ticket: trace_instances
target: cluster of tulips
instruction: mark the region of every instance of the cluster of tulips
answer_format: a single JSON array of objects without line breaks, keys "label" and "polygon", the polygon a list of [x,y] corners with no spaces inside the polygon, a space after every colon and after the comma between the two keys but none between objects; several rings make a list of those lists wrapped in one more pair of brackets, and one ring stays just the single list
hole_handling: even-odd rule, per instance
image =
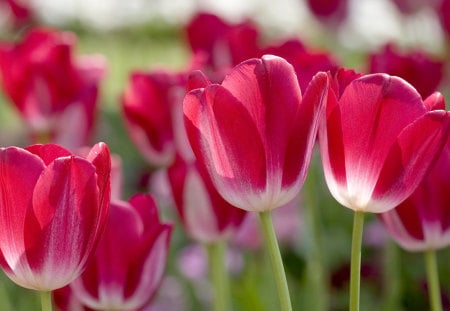
[{"label": "cluster of tulips", "polygon": [[[259,218],[261,232],[271,263],[281,311],[293,310],[277,234],[285,227],[288,237],[297,234],[286,222],[272,221],[279,211],[294,208],[294,215],[316,146],[320,154],[324,177],[330,193],[340,204],[354,211],[348,307],[351,311],[359,310],[361,257],[364,215],[375,212],[391,237],[404,249],[425,254],[431,310],[443,310],[435,251],[450,245],[450,113],[446,111],[444,95],[436,91],[445,77],[445,62],[418,51],[403,53],[392,43],[370,56],[366,73],[347,69],[329,52],[315,50],[296,38],[262,44],[260,30],[251,20],[232,25],[212,14],[198,13],[184,29],[193,56],[185,69],[179,71],[158,69],[132,71],[119,101],[123,120],[130,138],[144,159],[163,176],[155,182],[170,192],[170,202],[175,206],[184,230],[190,239],[205,245],[208,254],[213,295],[211,310],[224,311],[231,308],[225,256],[227,242],[251,246],[257,238],[249,227],[255,216]],[[151,193],[137,193],[128,200],[122,198],[120,151],[110,155],[107,136],[103,142],[91,144],[98,116],[99,84],[106,74],[107,60],[100,55],[75,55],[76,34],[44,27],[32,27],[20,40],[0,42],[0,83],[6,99],[16,108],[29,135],[29,147],[0,147],[0,266],[8,277],[18,285],[41,292],[42,310],[153,310],[152,299],[160,286],[169,252],[173,225],[160,220],[158,203]],[[343,19],[342,8],[337,6],[330,12]],[[317,302],[317,310],[326,310],[326,300]]]}]

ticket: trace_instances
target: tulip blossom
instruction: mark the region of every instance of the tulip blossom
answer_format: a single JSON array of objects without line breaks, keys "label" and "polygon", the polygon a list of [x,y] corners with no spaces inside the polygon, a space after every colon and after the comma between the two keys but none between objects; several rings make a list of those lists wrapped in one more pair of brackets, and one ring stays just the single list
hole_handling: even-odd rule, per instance
[{"label": "tulip blossom", "polygon": [[33,13],[30,7],[30,1],[26,0],[0,0],[0,17],[4,17],[8,23],[6,26],[19,27],[24,26],[32,21],[33,17]]},{"label": "tulip blossom", "polygon": [[200,242],[209,243],[225,239],[238,229],[246,213],[242,210],[231,205],[222,198],[214,187],[209,177],[197,163],[187,163],[179,157],[176,162],[169,168],[168,173],[173,195],[179,214],[184,225],[185,229],[192,238]]},{"label": "tulip blossom", "polygon": [[287,60],[294,68],[296,72],[302,92],[305,91],[309,83],[315,74],[320,71],[325,71],[336,72],[338,68],[337,62],[331,54],[320,51],[316,51],[305,46],[302,42],[297,39],[291,39],[285,41],[280,44],[266,47],[262,50],[264,54],[271,54],[279,56]]},{"label": "tulip blossom", "polygon": [[49,291],[65,286],[82,273],[97,244],[104,227],[109,209],[110,191],[110,155],[106,144],[100,143],[92,148],[85,158],[75,155],[57,145],[34,145],[24,149],[16,147],[0,148],[1,181],[0,202],[0,265],[8,277],[20,286],[41,291]]},{"label": "tulip blossom", "polygon": [[161,70],[156,70],[149,72],[132,72],[129,83],[122,97],[122,104],[123,114],[128,132],[131,138],[141,153],[149,163],[155,166],[169,166],[175,159],[175,154],[178,153],[182,155],[186,158],[192,157],[192,152],[188,144],[185,131],[182,125],[182,100],[185,93],[185,87],[187,75],[183,73],[172,73]]},{"label": "tulip blossom", "polygon": [[231,24],[227,23],[215,15],[207,13],[198,13],[190,22],[186,27],[186,32],[188,41],[194,54],[204,58],[204,65],[214,71],[222,72],[226,72],[234,66],[247,59],[255,57],[259,54],[259,49],[257,43],[259,32],[255,25],[249,20],[239,24]]},{"label": "tulip blossom", "polygon": [[383,74],[371,74],[354,79],[349,72],[339,71],[329,90],[326,121],[321,126],[319,137],[322,159],[326,181],[330,191],[336,200],[343,205],[356,211],[380,213],[390,210],[407,198],[415,189],[444,145],[449,131],[449,116],[446,111],[437,109],[436,101],[442,100],[442,95],[434,94],[423,101],[417,91],[410,85],[400,78]]},{"label": "tulip blossom", "polygon": [[74,57],[73,49],[77,38],[71,33],[48,29],[38,28],[30,31],[22,41],[16,44],[10,43],[0,43],[0,82],[7,96],[16,107],[27,126],[31,136],[35,142],[54,142],[70,148],[76,148],[86,144],[92,131],[95,117],[99,84],[105,70],[105,60],[99,56],[92,56]]},{"label": "tulip blossom", "polygon": [[436,7],[436,12],[439,18],[439,19],[442,29],[444,32],[448,42],[450,39],[450,0],[441,0],[437,6]]},{"label": "tulip blossom", "polygon": [[386,44],[381,51],[371,54],[369,60],[369,72],[374,73],[378,72],[398,76],[411,83],[424,98],[432,94],[439,87],[444,75],[444,65],[443,61],[426,54],[424,51],[418,50],[413,50],[401,53],[393,44]]},{"label": "tulip blossom", "polygon": [[385,213],[380,214],[382,220],[388,232],[398,244],[408,251],[424,251],[432,249],[436,250],[450,245],[450,194],[448,190],[450,186],[450,139],[441,154],[432,168],[413,194],[395,208]]},{"label": "tulip blossom", "polygon": [[127,202],[115,200],[111,203],[109,219],[104,233],[99,243],[94,256],[88,265],[84,273],[70,285],[73,293],[82,304],[93,309],[110,310],[136,310],[142,307],[153,297],[161,282],[167,257],[172,226],[159,221],[157,207],[153,199],[150,195],[139,194],[134,196]]},{"label": "tulip blossom", "polygon": [[283,59],[275,56],[267,55],[259,59],[251,59],[236,66],[225,78],[222,84],[210,84],[203,88],[193,90],[186,95],[184,102],[185,125],[192,148],[201,166],[206,169],[219,193],[231,204],[248,211],[269,211],[290,201],[299,191],[304,181],[309,164],[318,126],[318,119],[323,106],[321,90],[325,89],[326,73],[319,74],[306,91],[303,99],[293,67]]},{"label": "tulip blossom", "polygon": [[349,0],[307,0],[306,3],[311,11],[318,20],[322,22],[331,26],[339,25],[344,22],[348,15],[349,7]]}]

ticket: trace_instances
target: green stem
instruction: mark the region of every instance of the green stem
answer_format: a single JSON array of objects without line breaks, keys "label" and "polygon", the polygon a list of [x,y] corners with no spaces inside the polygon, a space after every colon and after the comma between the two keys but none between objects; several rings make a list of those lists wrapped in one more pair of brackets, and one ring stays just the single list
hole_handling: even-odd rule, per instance
[{"label": "green stem", "polygon": [[281,311],[291,311],[292,309],[289,292],[287,281],[282,260],[280,251],[275,232],[273,225],[270,211],[266,211],[264,212],[260,212],[259,215],[262,227],[263,234],[265,239],[267,249],[271,260],[273,272],[275,276],[275,281],[277,289],[281,307]]},{"label": "green stem", "polygon": [[41,302],[41,310],[44,311],[52,311],[52,292],[50,291],[42,291],[40,292]]},{"label": "green stem", "polygon": [[353,226],[352,241],[351,262],[350,283],[350,298],[349,311],[359,311],[360,289],[360,279],[361,259],[361,255],[362,237],[364,221],[364,211],[355,211],[354,216]]},{"label": "green stem", "polygon": [[206,248],[208,255],[211,282],[213,287],[214,299],[214,311],[228,311],[229,309],[230,294],[229,281],[227,273],[227,269],[225,267],[225,254],[226,246],[224,241],[218,241],[220,242],[211,243],[206,245]]},{"label": "green stem", "polygon": [[428,284],[428,288],[430,300],[431,308],[432,311],[442,311],[442,306],[439,279],[436,254],[435,250],[426,250],[424,256],[425,254],[426,267]]},{"label": "green stem", "polygon": [[383,304],[383,311],[396,311],[400,309],[400,304],[399,299],[401,296],[401,286],[400,265],[399,267],[400,260],[399,256],[400,256],[399,248],[393,240],[387,240],[384,246],[383,253],[383,284],[384,282],[383,291],[383,295],[384,299]]},{"label": "green stem", "polygon": [[329,310],[329,302],[328,275],[326,266],[324,262],[323,253],[323,246],[322,231],[318,206],[319,206],[318,198],[319,198],[317,182],[317,168],[312,161],[304,188],[305,206],[305,223],[307,227],[307,232],[304,236],[307,249],[307,278],[310,289],[309,296],[310,294],[312,304],[308,304],[308,309],[319,311],[325,311]]}]

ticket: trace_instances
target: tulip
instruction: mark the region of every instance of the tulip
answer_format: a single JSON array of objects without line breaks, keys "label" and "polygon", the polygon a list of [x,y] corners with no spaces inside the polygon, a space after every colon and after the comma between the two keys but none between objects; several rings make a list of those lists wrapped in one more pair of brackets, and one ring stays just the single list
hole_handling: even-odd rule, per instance
[{"label": "tulip", "polygon": [[401,77],[413,85],[424,98],[432,94],[438,87],[443,79],[444,74],[443,70],[444,65],[443,61],[432,57],[423,51],[419,50],[412,50],[405,52],[401,52],[392,44],[386,44],[383,49],[378,52],[371,54],[369,60],[369,72],[374,73],[379,72]]},{"label": "tulip", "polygon": [[267,55],[259,59],[250,59],[236,66],[225,78],[221,85],[207,83],[206,87],[192,90],[185,97],[183,106],[185,117],[185,124],[189,141],[200,166],[206,170],[218,192],[231,204],[244,210],[259,212],[266,240],[270,247],[272,263],[276,274],[282,310],[291,310],[290,300],[281,259],[270,215],[270,211],[289,202],[297,195],[305,179],[312,152],[323,104],[322,98],[326,74],[321,74],[313,81],[302,99],[301,92],[294,69],[290,64],[280,57]]},{"label": "tulip", "polygon": [[186,33],[189,44],[194,54],[204,58],[204,66],[216,72],[226,73],[234,66],[250,58],[255,57],[259,54],[259,50],[257,42],[259,34],[259,31],[251,21],[246,21],[238,24],[231,24],[227,23],[214,14],[204,13],[200,13],[194,16],[186,27]]},{"label": "tulip", "polygon": [[97,244],[104,227],[109,208],[110,186],[110,155],[106,144],[100,143],[93,147],[85,158],[74,155],[57,145],[34,145],[23,149],[16,147],[0,148],[1,179],[0,232],[0,265],[8,277],[20,286],[41,291],[50,291],[64,286],[80,275]]},{"label": "tulip", "polygon": [[93,258],[88,265],[84,273],[70,284],[73,293],[81,303],[93,309],[112,310],[135,310],[141,308],[152,298],[161,282],[167,257],[172,226],[159,221],[157,207],[153,199],[150,195],[139,194],[134,196],[127,202],[115,200],[111,203],[110,213],[106,228]]},{"label": "tulip", "polygon": [[443,147],[447,139],[450,121],[448,112],[442,110],[442,95],[435,93],[424,101],[416,90],[403,79],[385,74],[373,74],[360,77],[352,72],[340,71],[331,79],[327,102],[326,120],[320,125],[319,136],[320,147],[325,177],[330,192],[339,203],[355,211],[353,233],[350,303],[350,310],[359,310],[359,285],[360,253],[364,216],[365,212],[379,213],[389,211],[408,197],[416,188]]},{"label": "tulip", "polygon": [[186,230],[191,237],[196,240],[203,243],[211,243],[225,239],[238,229],[245,215],[245,211],[234,207],[222,198],[212,184],[208,176],[197,163],[187,163],[179,157],[176,162],[169,168],[168,175],[177,209]]},{"label": "tulip", "polygon": [[450,194],[447,192],[450,185],[450,140],[448,140],[445,148],[441,153],[439,158],[413,194],[400,204],[396,208],[385,213],[380,214],[381,219],[391,237],[403,248],[408,251],[415,252],[424,252],[427,265],[427,271],[432,310],[442,310],[442,305],[439,284],[439,278],[437,273],[436,250],[444,248],[450,245]]},{"label": "tulip", "polygon": [[348,15],[349,11],[349,0],[307,0],[306,3],[310,10],[319,21],[332,27],[338,26],[344,22]]},{"label": "tulip", "polygon": [[175,159],[175,154],[178,153],[182,155],[186,158],[192,157],[190,148],[188,145],[186,136],[182,123],[182,101],[185,91],[186,75],[183,73],[172,73],[161,70],[156,70],[149,72],[132,72],[129,83],[122,97],[122,104],[123,114],[128,132],[131,138],[141,153],[149,163],[155,166],[169,166]]},{"label": "tulip", "polygon": [[76,38],[72,33],[48,29],[38,28],[30,31],[22,41],[16,44],[8,43],[0,43],[0,82],[7,96],[16,107],[27,126],[31,137],[34,142],[51,142],[59,144],[71,149],[85,145],[91,134],[94,123],[99,84],[105,70],[105,60],[99,56],[86,56],[74,58],[73,54]]}]

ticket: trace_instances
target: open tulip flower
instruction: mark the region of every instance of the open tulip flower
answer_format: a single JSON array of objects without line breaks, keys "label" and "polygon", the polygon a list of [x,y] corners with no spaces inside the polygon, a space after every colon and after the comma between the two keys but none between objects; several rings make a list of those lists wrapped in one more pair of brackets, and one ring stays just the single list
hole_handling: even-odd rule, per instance
[{"label": "open tulip flower", "polygon": [[[221,84],[204,83],[204,87],[189,91],[184,100],[185,124],[189,140],[200,165],[207,171],[218,192],[231,204],[248,211],[259,212],[266,239],[271,248],[275,273],[282,277],[276,279],[283,284],[284,272],[270,216],[270,211],[287,203],[297,195],[305,179],[315,140],[320,116],[324,106],[323,95],[326,89],[327,76],[324,72],[317,75],[307,89],[303,98],[294,69],[285,59],[271,55],[266,55],[259,59],[250,59],[236,66],[225,78]],[[277,283],[283,310],[291,310],[287,286]],[[201,82],[202,78],[194,74],[191,79]]]},{"label": "open tulip flower", "polygon": [[[325,79],[314,79],[303,99],[293,66],[280,57],[267,55],[259,59],[251,59],[236,66],[225,78],[222,84],[209,84],[204,88],[194,89],[185,96],[184,103],[185,125],[192,148],[200,164],[205,167],[219,193],[231,204],[248,211],[269,211],[291,201],[299,191],[305,179],[316,136],[320,111],[323,106],[316,81],[326,83]],[[319,76],[327,76],[324,72]]]},{"label": "open tulip flower", "polygon": [[441,94],[435,93],[423,101],[418,92],[403,79],[385,74],[373,74],[360,77],[351,71],[340,70],[330,81],[327,103],[326,116],[319,131],[319,141],[326,182],[331,193],[338,202],[355,211],[352,248],[352,260],[350,296],[350,310],[359,310],[359,280],[361,239],[365,212],[380,213],[389,211],[406,199],[417,187],[445,144],[449,132],[450,116],[443,108],[443,98]]},{"label": "open tulip flower", "polygon": [[93,147],[85,158],[72,154],[58,145],[33,145],[24,149],[16,147],[0,148],[0,189],[0,248],[1,252],[0,264],[7,276],[20,286],[41,291],[49,291],[65,286],[81,274],[93,252],[103,231],[109,209],[110,191],[110,155],[106,144],[100,143]]},{"label": "open tulip flower", "polygon": [[74,57],[73,50],[76,40],[75,35],[69,32],[62,32],[51,29],[37,28],[30,31],[22,41],[16,44],[8,43],[0,43],[0,81],[6,94],[19,111],[29,130],[32,140],[37,143],[46,142],[56,143],[71,149],[85,145],[90,137],[94,124],[99,84],[106,67],[103,57],[93,56]]},{"label": "open tulip flower", "polygon": [[132,197],[129,202],[114,200],[111,204],[109,218],[105,231],[99,243],[93,259],[89,263],[84,273],[70,285],[74,295],[85,306],[98,310],[137,310],[145,305],[154,295],[162,279],[169,247],[172,226],[159,221],[157,206],[150,195],[139,194]]}]

